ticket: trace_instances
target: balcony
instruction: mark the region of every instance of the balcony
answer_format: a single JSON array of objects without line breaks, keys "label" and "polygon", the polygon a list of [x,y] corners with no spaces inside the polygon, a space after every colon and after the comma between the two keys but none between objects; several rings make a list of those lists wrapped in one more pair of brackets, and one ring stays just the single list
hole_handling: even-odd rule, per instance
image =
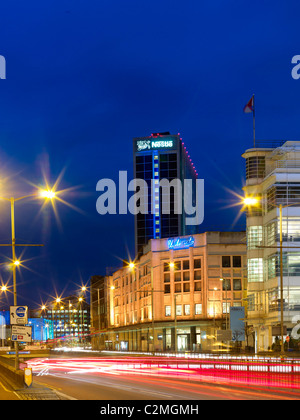
[{"label": "balcony", "polygon": [[266,165],[265,176],[267,176],[276,170],[282,170],[279,172],[283,172],[287,171],[294,170],[297,172],[300,172],[300,159],[296,159],[292,160],[285,159],[283,160],[279,160],[275,161],[267,160]]}]

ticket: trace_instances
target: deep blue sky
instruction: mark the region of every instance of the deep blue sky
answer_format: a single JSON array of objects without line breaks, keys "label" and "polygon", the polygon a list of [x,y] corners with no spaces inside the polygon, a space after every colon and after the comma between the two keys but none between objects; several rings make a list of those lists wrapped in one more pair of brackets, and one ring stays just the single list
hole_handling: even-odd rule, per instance
[{"label": "deep blue sky", "polygon": [[[291,57],[300,53],[299,36],[299,2],[226,0],[209,2],[198,0],[119,0],[59,1],[43,2],[34,0],[1,3],[0,52],[7,59],[7,80],[0,80],[0,161],[1,195],[16,195],[31,192],[32,188],[25,180],[38,184],[42,183],[41,166],[46,167],[52,181],[65,169],[60,188],[80,187],[65,198],[84,212],[80,213],[59,204],[60,229],[50,208],[39,214],[39,204],[19,203],[16,210],[18,240],[45,244],[45,248],[26,251],[24,258],[34,258],[25,264],[32,272],[23,269],[19,286],[20,302],[34,306],[48,294],[76,289],[75,283],[86,283],[91,275],[105,273],[105,266],[115,266],[134,249],[133,216],[101,216],[96,213],[96,182],[102,178],[117,178],[119,170],[128,170],[132,176],[132,138],[161,131],[180,132],[189,150],[201,178],[205,178],[205,229],[220,224],[231,226],[238,213],[238,208],[223,209],[234,198],[225,188],[241,192],[244,176],[243,151],[252,146],[252,117],[243,113],[243,108],[254,92],[256,96],[257,137],[261,139],[300,139],[299,111],[300,82],[291,78]],[[10,236],[9,207],[3,202],[0,206],[0,243],[7,242]],[[11,250],[2,247],[2,262]],[[2,276],[5,281],[9,273],[2,269]]]}]

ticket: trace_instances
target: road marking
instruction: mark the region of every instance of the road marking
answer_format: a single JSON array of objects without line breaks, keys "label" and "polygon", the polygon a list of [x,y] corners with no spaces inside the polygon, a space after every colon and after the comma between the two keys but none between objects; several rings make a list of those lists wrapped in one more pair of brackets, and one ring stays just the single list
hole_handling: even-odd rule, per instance
[{"label": "road marking", "polygon": [[9,393],[12,393],[13,391],[7,389],[3,383],[2,382],[1,380],[0,383],[0,384],[5,391]]},{"label": "road marking", "polygon": [[18,398],[19,400],[20,398],[20,396],[14,391],[8,390],[1,380],[0,379],[0,384],[2,388],[3,388],[5,392],[10,393],[11,393],[15,394]]},{"label": "road marking", "polygon": [[[134,392],[152,395],[158,396],[166,398],[167,397],[171,399],[177,398],[186,399],[190,399],[197,400],[197,398],[185,397],[180,396],[176,394],[168,394],[161,392],[148,390],[139,388],[122,385],[122,390],[124,390],[130,392]],[[114,388],[118,388],[118,384],[110,383],[100,383],[97,381],[93,381],[85,379],[79,378],[73,378],[71,379],[79,382],[83,382],[96,385],[101,387]],[[60,377],[61,377],[65,379],[64,375],[57,374],[53,374],[49,376]]]},{"label": "road marking", "polygon": [[50,385],[49,384],[38,381],[36,381],[37,383],[53,390],[57,395],[61,396],[70,400],[77,400],[77,399],[61,392],[59,391],[62,391],[62,388],[55,387]]}]

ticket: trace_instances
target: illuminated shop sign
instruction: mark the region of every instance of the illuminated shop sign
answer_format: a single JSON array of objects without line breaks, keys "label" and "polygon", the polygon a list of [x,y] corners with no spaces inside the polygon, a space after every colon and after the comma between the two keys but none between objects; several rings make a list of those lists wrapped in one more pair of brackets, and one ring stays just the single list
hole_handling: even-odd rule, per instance
[{"label": "illuminated shop sign", "polygon": [[173,238],[168,240],[168,248],[171,249],[183,249],[191,247],[193,247],[195,243],[195,239],[191,236],[188,238]]},{"label": "illuminated shop sign", "polygon": [[173,148],[174,146],[174,142],[173,138],[168,140],[138,140],[136,144],[137,150],[138,152],[143,151],[152,150]]}]

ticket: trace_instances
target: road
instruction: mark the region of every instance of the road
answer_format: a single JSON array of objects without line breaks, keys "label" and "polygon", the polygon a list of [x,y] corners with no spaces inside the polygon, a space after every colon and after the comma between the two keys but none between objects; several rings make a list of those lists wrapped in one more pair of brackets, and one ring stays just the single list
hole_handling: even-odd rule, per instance
[{"label": "road", "polygon": [[15,400],[19,400],[19,398],[16,392],[15,391],[7,381],[2,377],[0,377],[0,400],[2,401],[7,400],[5,401]]},{"label": "road", "polygon": [[216,379],[212,381],[203,376],[198,376],[186,369],[175,371],[150,369],[146,366],[142,369],[134,369],[131,365],[127,365],[122,361],[122,366],[114,367],[115,360],[93,359],[51,359],[31,362],[35,373],[34,382],[52,388],[66,395],[71,399],[82,400],[119,400],[171,400],[175,401],[194,400],[198,401],[206,400],[300,400],[300,392],[293,390],[286,390],[257,386],[228,383]]}]

